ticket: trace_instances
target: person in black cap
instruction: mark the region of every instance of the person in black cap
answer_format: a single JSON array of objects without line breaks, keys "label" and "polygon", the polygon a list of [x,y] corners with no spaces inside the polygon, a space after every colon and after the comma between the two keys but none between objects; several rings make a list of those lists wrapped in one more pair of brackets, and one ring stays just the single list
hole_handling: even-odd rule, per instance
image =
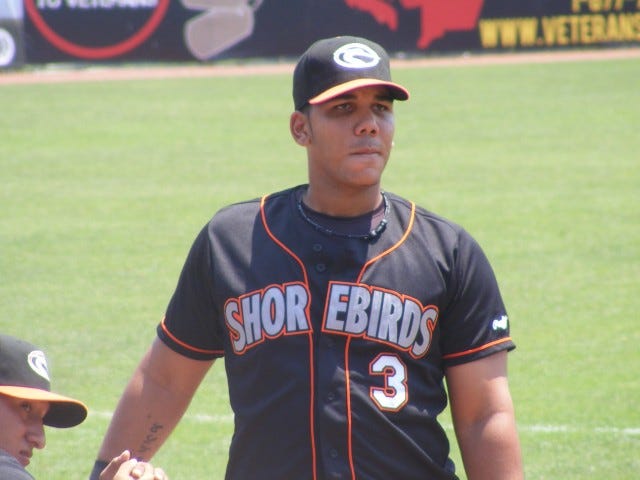
[{"label": "person in black cap", "polygon": [[[52,392],[50,386],[50,375],[45,354],[38,348],[30,343],[8,335],[0,334],[0,480],[34,480],[25,468],[30,462],[34,448],[41,449],[45,447],[45,437],[44,426],[63,428],[73,427],[83,422],[87,415],[87,407],[81,401]],[[112,460],[101,476],[101,480],[126,480],[130,479],[151,480],[168,480],[161,469],[155,469],[151,465],[131,460],[129,452],[124,452]]]},{"label": "person in black cap", "polygon": [[381,177],[391,153],[395,128],[394,102],[409,99],[409,91],[391,79],[389,56],[382,46],[365,38],[343,36],[316,41],[300,58],[293,73],[294,110],[288,123],[293,140],[307,151],[308,183],[220,209],[196,237],[152,345],[138,366],[119,403],[99,451],[97,466],[125,447],[149,460],[171,433],[215,359],[224,358],[231,404],[235,417],[226,475],[226,480],[339,479],[408,479],[451,480],[458,478],[449,455],[449,441],[437,418],[450,400],[455,429],[468,479],[520,480],[523,476],[514,412],[506,375],[507,353],[515,347],[509,333],[509,322],[492,268],[477,243],[463,228],[381,188]]}]

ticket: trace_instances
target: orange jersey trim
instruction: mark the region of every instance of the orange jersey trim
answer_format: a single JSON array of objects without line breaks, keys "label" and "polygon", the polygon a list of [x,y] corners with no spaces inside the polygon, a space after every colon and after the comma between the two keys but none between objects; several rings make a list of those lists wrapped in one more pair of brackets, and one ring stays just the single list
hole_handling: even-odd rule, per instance
[{"label": "orange jersey trim", "polygon": [[188,344],[184,342],[179,339],[168,330],[165,323],[166,318],[165,316],[162,320],[160,325],[163,331],[172,341],[186,349],[195,352],[203,354],[208,354],[223,355],[225,351],[221,350],[211,350],[198,348]]},{"label": "orange jersey trim", "polygon": [[506,338],[499,339],[476,348],[460,352],[444,355],[443,355],[442,359],[448,359],[457,358],[472,354],[492,347],[503,343],[511,341],[513,339],[510,337],[504,337]]},{"label": "orange jersey trim", "polygon": [[364,273],[368,267],[383,257],[389,254],[396,249],[400,247],[401,244],[403,244],[412,229],[414,223],[415,215],[415,211],[416,207],[414,202],[411,202],[411,206],[410,219],[406,229],[403,235],[399,241],[388,249],[382,252],[378,255],[367,262],[363,267],[358,277],[357,282],[361,282]]},{"label": "orange jersey trim", "polygon": [[[314,413],[315,399],[314,395],[315,375],[313,367],[314,352],[313,343],[313,330],[308,333],[309,342],[310,402],[309,411],[311,442],[311,447],[313,471],[313,480],[317,480],[318,476],[317,471],[316,444],[315,443],[315,418]],[[305,285],[309,291],[309,283],[307,273],[303,263],[300,258],[277,238],[273,233],[269,227],[266,216],[265,207],[266,201],[269,195],[266,195],[261,198],[260,205],[260,210],[261,220],[267,234],[272,240],[298,263],[302,271]],[[307,315],[310,320],[310,304],[307,307]],[[312,323],[309,327],[313,328]]]},{"label": "orange jersey trim", "polygon": [[[353,448],[352,429],[353,431],[351,404],[349,360],[349,353],[351,338],[350,336],[347,340],[345,348],[345,365],[346,381],[347,403],[348,453],[349,463],[351,471],[351,476],[352,480],[356,479],[355,467],[353,453]],[[411,201],[411,206],[410,219],[406,229],[399,241],[383,252],[366,262],[357,278],[357,282],[360,283],[365,272],[372,264],[391,253],[402,245],[411,231],[414,223],[415,215],[415,203]]]}]

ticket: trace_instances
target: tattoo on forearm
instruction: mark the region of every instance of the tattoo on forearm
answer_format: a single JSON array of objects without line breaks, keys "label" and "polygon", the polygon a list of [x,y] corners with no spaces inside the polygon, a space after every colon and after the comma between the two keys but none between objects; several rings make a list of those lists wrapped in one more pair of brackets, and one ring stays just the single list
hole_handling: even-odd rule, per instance
[{"label": "tattoo on forearm", "polygon": [[138,449],[138,452],[142,454],[152,449],[153,444],[157,442],[158,438],[158,432],[165,427],[161,424],[154,422],[149,429],[149,433],[146,436],[144,440]]}]

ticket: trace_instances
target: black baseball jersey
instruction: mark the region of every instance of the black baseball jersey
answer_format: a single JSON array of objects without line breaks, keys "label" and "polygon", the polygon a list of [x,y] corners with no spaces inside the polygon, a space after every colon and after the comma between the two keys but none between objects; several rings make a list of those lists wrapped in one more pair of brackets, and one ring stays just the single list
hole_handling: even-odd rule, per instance
[{"label": "black baseball jersey", "polygon": [[163,321],[157,328],[159,337],[172,349],[194,359],[224,358],[235,424],[226,479],[335,479],[456,479],[445,432],[436,419],[448,403],[443,383],[444,367],[471,361],[512,347],[507,316],[492,268],[480,247],[464,229],[397,196],[388,193],[387,228],[373,239],[347,238],[318,231],[300,213],[297,203],[305,185],[254,200],[229,206],[219,211],[195,239]]}]

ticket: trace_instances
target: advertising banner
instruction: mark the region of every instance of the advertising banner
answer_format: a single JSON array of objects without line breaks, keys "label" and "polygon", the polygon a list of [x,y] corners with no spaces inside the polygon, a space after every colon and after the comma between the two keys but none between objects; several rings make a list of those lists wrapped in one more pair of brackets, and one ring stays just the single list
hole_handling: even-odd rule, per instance
[{"label": "advertising banner", "polygon": [[[25,44],[14,41],[28,63],[69,62],[158,61],[206,61],[229,58],[292,57],[299,55],[311,42],[321,37],[344,34],[365,36],[382,44],[392,53],[404,53],[408,56],[463,51],[507,51],[640,44],[640,0],[308,0],[0,0],[0,4],[23,1]],[[16,27],[0,27],[11,33]]]},{"label": "advertising banner", "polygon": [[0,68],[6,68],[17,67],[23,64],[24,60],[23,19],[23,7],[22,0],[0,0]]}]

